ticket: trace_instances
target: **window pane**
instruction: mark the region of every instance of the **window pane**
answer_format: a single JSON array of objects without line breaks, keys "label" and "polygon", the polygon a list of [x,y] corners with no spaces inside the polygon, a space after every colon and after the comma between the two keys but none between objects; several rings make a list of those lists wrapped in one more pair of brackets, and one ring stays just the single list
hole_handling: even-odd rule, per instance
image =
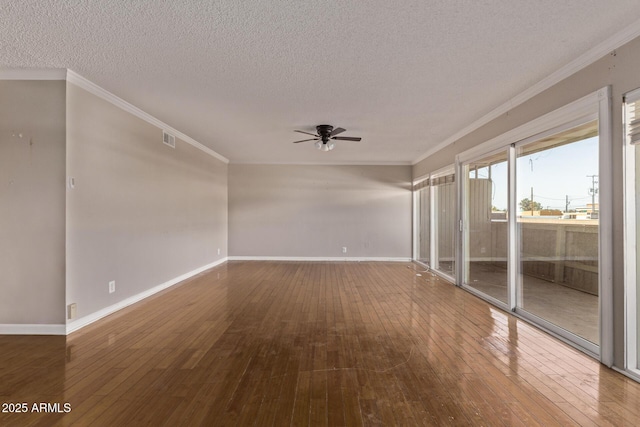
[{"label": "window pane", "polygon": [[[636,317],[637,349],[636,356],[637,360],[636,368],[640,368],[640,313],[638,309],[640,306],[640,248],[636,247],[635,251],[636,255]],[[635,153],[635,187],[636,191],[635,204],[636,236],[636,246],[640,241],[640,197],[638,197],[637,192],[640,187],[640,149],[636,146]]]},{"label": "window pane", "polygon": [[418,228],[419,226],[418,235],[418,250],[417,259],[422,262],[428,265],[430,261],[430,201],[430,187],[428,186],[418,191]]},{"label": "window pane", "polygon": [[465,284],[507,304],[507,261],[508,239],[507,209],[508,205],[508,183],[507,152],[485,158],[465,166],[465,175],[467,179],[465,183]]},{"label": "window pane", "polygon": [[598,151],[597,122],[594,121],[518,148],[516,170],[517,203],[519,211],[517,215],[519,250],[519,307],[595,344],[599,344],[598,275]]},{"label": "window pane", "polygon": [[453,175],[449,175],[445,177],[436,178],[437,185],[434,185],[435,218],[434,219],[437,231],[435,250],[437,251],[435,255],[436,265],[432,267],[446,274],[453,277],[455,276],[455,231],[457,228],[455,226],[455,193],[456,189]]}]

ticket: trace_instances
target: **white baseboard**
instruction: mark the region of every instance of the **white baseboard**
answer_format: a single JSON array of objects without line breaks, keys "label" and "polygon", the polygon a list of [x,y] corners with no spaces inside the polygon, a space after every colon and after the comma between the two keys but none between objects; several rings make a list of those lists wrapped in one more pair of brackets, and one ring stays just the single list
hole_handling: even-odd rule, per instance
[{"label": "white baseboard", "polygon": [[184,274],[152,288],[123,300],[117,303],[102,309],[83,317],[67,323],[66,328],[66,334],[76,331],[88,325],[113,313],[142,300],[185,280],[204,271],[226,262],[226,257]]},{"label": "white baseboard", "polygon": [[411,262],[411,257],[295,257],[273,256],[229,256],[228,261],[311,261],[320,262],[324,261],[335,262],[351,262],[372,261],[395,262]]},{"label": "white baseboard", "polygon": [[0,335],[66,335],[66,329],[64,324],[0,324]]}]

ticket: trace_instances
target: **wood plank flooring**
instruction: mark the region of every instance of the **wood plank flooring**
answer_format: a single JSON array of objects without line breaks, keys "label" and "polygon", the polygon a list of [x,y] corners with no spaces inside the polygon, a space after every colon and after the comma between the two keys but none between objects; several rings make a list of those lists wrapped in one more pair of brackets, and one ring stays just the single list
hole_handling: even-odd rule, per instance
[{"label": "wood plank flooring", "polygon": [[[0,336],[0,403],[28,403],[28,413],[0,414],[1,426],[227,426],[485,425],[496,426],[640,425],[640,385],[529,325],[430,274],[415,275],[420,268],[410,263],[383,263],[245,262],[231,261],[65,337],[37,336]],[[31,412],[33,403],[70,403],[70,413]]]}]

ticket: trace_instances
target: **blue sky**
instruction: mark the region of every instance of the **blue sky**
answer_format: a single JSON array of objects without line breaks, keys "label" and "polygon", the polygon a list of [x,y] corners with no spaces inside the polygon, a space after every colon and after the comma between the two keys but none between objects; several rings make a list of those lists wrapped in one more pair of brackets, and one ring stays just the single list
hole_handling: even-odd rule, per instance
[{"label": "blue sky", "polygon": [[[544,208],[554,208],[564,211],[565,205],[565,197],[569,195],[570,209],[592,203],[589,191],[593,181],[586,175],[598,175],[598,137],[592,137],[584,140],[529,155],[518,157],[516,164],[517,184],[517,202],[525,198],[530,198],[532,186],[534,193],[534,200],[542,204]],[[492,205],[502,210],[507,207],[507,172],[506,161],[492,166],[493,192]],[[486,169],[479,172],[479,177],[487,177]],[[598,204],[597,194],[595,200]]]}]

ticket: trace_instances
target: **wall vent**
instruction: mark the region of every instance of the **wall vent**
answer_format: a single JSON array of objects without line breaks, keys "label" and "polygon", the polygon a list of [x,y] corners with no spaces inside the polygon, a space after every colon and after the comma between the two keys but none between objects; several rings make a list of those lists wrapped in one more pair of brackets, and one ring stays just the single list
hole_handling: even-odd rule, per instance
[{"label": "wall vent", "polygon": [[163,143],[173,148],[175,148],[175,136],[163,131]]}]

